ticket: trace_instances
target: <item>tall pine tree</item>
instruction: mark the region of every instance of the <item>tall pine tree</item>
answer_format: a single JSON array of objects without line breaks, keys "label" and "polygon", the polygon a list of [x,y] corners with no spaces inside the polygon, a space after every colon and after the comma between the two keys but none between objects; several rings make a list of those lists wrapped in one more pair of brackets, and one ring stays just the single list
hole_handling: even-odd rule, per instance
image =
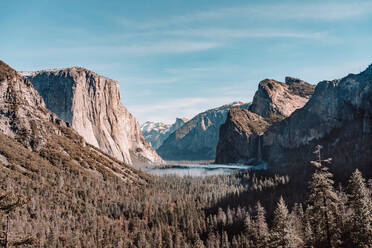
[{"label": "tall pine tree", "polygon": [[324,164],[325,163],[331,163],[330,159],[321,160],[321,146],[317,146],[314,153],[317,155],[317,160],[311,162],[315,167],[315,169],[310,186],[310,194],[308,202],[309,204],[307,210],[308,211],[309,223],[314,236],[314,247],[335,247],[340,245],[340,229],[338,223],[338,209],[339,201],[338,196],[333,187],[334,181],[332,180],[333,176]]},{"label": "tall pine tree", "polygon": [[287,206],[284,201],[282,197],[280,197],[279,201],[276,208],[274,212],[273,225],[271,236],[271,247],[300,247],[303,243],[297,231],[296,232],[295,226],[289,213]]},{"label": "tall pine tree", "polygon": [[353,211],[350,222],[351,230],[351,236],[353,247],[372,247],[372,206],[370,193],[367,187],[366,188],[365,180],[359,170],[356,170],[352,175],[349,181],[348,188],[348,205]]},{"label": "tall pine tree", "polygon": [[265,210],[263,206],[262,206],[260,202],[257,202],[255,209],[256,210],[256,214],[253,225],[253,240],[255,244],[256,247],[267,247],[269,233],[265,215]]}]

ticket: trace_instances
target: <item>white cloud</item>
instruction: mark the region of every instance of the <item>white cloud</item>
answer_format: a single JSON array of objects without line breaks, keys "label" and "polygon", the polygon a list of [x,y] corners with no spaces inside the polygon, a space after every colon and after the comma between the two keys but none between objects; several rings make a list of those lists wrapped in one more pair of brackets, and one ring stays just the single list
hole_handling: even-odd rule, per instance
[{"label": "white cloud", "polygon": [[117,52],[122,54],[145,55],[152,54],[156,54],[183,53],[199,51],[207,50],[219,47],[221,44],[214,42],[202,42],[182,41],[176,40],[178,41],[164,41],[148,43],[148,44],[133,45],[118,47]]},{"label": "white cloud", "polygon": [[164,54],[178,54],[203,51],[217,48],[222,46],[223,43],[213,42],[174,40],[168,40],[166,41],[157,41],[144,43],[121,45],[105,46],[97,45],[92,45],[73,47],[67,47],[63,48],[53,47],[45,49],[21,50],[17,51],[16,55],[41,57],[44,56],[48,57],[60,55],[61,56],[65,56],[73,54],[85,55],[106,56],[142,56]]},{"label": "white cloud", "polygon": [[306,32],[293,30],[271,29],[243,29],[213,28],[206,28],[204,29],[188,29],[174,30],[161,32],[162,34],[167,35],[185,36],[209,38],[225,39],[232,38],[294,38],[313,39],[317,39],[324,38],[327,34],[324,32]]}]

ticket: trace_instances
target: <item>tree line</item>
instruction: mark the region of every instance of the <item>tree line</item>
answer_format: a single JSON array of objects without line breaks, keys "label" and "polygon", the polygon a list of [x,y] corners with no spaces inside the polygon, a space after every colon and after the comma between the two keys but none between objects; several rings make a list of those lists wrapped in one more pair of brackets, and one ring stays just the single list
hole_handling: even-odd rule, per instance
[{"label": "tree line", "polygon": [[[45,170],[27,174],[21,174],[15,171],[1,170],[0,221],[2,247],[24,246],[35,247],[152,247],[168,248],[189,247],[227,248],[244,247],[372,247],[372,213],[371,190],[359,170],[355,170],[346,182],[335,182],[331,170],[331,160],[321,158],[321,147],[317,147],[310,177],[303,176],[298,172],[286,174],[269,171],[248,171],[240,173],[207,177],[178,177],[174,176],[152,177],[148,184],[142,187],[125,185],[119,180],[96,180],[68,171],[55,175],[53,170]],[[299,186],[298,182],[302,182],[303,188]]]}]

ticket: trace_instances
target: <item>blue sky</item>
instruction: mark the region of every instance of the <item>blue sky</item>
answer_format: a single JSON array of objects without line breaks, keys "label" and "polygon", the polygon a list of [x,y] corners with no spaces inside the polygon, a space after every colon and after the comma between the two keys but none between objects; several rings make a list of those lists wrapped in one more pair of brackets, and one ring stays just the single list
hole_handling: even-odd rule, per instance
[{"label": "blue sky", "polygon": [[271,77],[282,82],[287,75],[301,78],[315,84],[321,80],[339,78],[351,72],[358,73],[372,63],[372,1],[231,1],[179,0],[153,1],[68,1],[41,1],[1,0],[0,5],[0,58],[17,70],[27,71],[74,66],[82,66],[120,82],[122,102],[142,123],[147,120],[171,123],[178,117],[191,117],[204,110],[234,101],[250,102],[260,80]]}]

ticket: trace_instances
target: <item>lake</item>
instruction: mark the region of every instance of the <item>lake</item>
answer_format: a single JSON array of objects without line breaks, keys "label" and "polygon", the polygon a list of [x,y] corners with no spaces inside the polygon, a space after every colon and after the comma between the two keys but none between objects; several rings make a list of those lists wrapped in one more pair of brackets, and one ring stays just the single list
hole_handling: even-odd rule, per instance
[{"label": "lake", "polygon": [[186,176],[210,176],[215,175],[228,174],[236,171],[240,171],[250,169],[266,169],[266,164],[262,164],[257,166],[237,165],[232,165],[210,164],[182,164],[176,165],[170,167],[160,168],[150,168],[146,169],[147,172],[154,175],[163,176],[167,175]]}]

